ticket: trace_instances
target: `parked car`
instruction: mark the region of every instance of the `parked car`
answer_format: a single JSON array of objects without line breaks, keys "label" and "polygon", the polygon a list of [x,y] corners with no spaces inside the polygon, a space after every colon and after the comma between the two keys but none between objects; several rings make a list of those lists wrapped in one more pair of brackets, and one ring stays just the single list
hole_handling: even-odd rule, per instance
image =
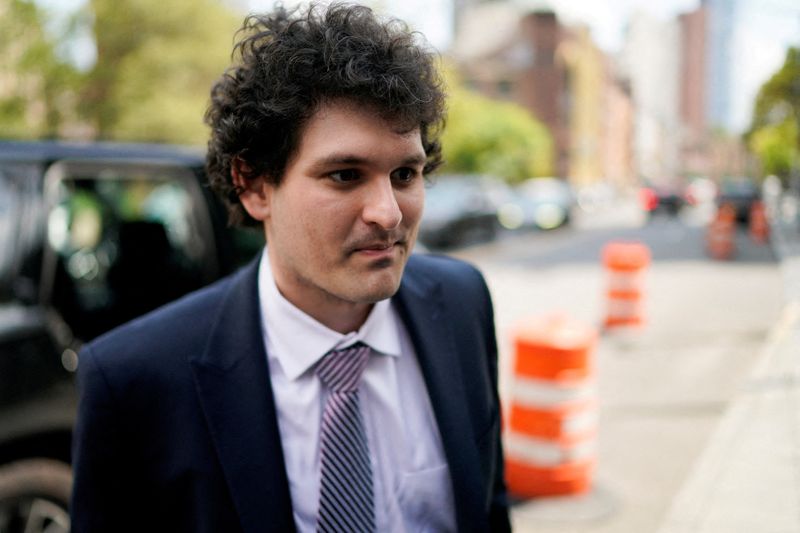
[{"label": "parked car", "polygon": [[537,228],[546,230],[553,229],[568,224],[571,219],[573,209],[576,204],[576,197],[571,187],[564,179],[543,177],[528,179],[516,187],[517,191],[527,204],[527,210],[530,223]]},{"label": "parked car", "polygon": [[508,230],[523,230],[537,228],[536,223],[537,203],[532,199],[522,193],[518,187],[512,187],[508,186],[498,203],[497,216],[499,222],[502,227]]},{"label": "parked car", "polygon": [[68,531],[67,503],[71,484],[70,445],[76,410],[76,393],[73,381],[81,345],[122,323],[227,274],[254,256],[264,245],[260,232],[228,228],[225,210],[204,184],[203,151],[159,145],[75,144],[52,142],[0,142],[0,532]]},{"label": "parked car", "polygon": [[675,185],[651,185],[640,188],[640,200],[643,210],[651,214],[662,213],[668,214],[673,216],[677,215],[686,203],[686,199],[681,188]]},{"label": "parked car", "polygon": [[751,179],[741,176],[735,177],[725,177],[720,181],[717,202],[719,206],[727,204],[732,205],[735,210],[737,221],[743,223],[749,223],[751,209],[754,203],[760,200],[760,192],[758,187]]},{"label": "parked car", "polygon": [[498,227],[496,198],[498,193],[496,180],[487,176],[471,175],[443,175],[434,178],[426,193],[425,208],[419,231],[419,240],[428,248],[444,248],[471,242],[479,242],[491,240],[495,237]]}]

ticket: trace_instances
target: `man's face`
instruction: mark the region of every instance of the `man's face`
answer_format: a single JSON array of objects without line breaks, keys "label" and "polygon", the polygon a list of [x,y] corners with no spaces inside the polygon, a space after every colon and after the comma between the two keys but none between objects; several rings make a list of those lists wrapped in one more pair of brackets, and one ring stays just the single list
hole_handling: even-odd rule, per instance
[{"label": "man's face", "polygon": [[324,105],[312,116],[303,130],[297,151],[289,161],[280,185],[265,185],[267,212],[265,227],[271,263],[277,286],[288,300],[313,316],[315,307],[342,304],[370,304],[392,296],[398,289],[404,267],[415,241],[424,203],[424,183],[422,173],[426,158],[418,129],[401,132],[393,122],[385,120],[369,109],[344,101],[336,101]]}]

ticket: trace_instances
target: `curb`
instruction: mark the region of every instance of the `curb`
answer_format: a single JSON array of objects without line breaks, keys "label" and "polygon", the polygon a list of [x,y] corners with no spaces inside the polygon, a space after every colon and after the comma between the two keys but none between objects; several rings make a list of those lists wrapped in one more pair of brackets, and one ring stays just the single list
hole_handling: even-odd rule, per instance
[{"label": "curb", "polygon": [[796,347],[800,341],[800,304],[793,302],[787,306],[779,322],[770,334],[757,366],[738,397],[731,404],[689,478],[675,500],[659,533],[735,533],[800,531],[800,513],[797,506],[800,501],[800,416],[800,371],[796,359]]}]

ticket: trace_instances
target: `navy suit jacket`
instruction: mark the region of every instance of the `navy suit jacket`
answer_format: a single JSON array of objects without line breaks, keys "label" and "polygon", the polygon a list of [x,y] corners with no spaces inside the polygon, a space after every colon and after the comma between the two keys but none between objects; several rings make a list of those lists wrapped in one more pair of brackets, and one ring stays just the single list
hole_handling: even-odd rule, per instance
[{"label": "navy suit jacket", "polygon": [[[73,446],[75,477],[71,507],[74,533],[124,531],[217,532],[294,531],[291,501],[261,328],[257,284],[257,260],[237,273],[97,339],[82,350],[79,365],[80,405]],[[510,530],[504,485],[497,386],[497,354],[491,302],[484,280],[474,268],[449,258],[412,255],[394,300],[414,343],[440,432],[451,476],[459,531],[501,531]]]}]

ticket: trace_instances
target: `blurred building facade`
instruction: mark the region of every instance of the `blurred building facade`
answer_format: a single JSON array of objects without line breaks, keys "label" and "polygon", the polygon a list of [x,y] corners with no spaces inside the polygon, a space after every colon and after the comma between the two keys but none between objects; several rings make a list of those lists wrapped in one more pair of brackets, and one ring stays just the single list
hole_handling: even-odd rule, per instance
[{"label": "blurred building facade", "polygon": [[633,115],[628,86],[617,78],[606,55],[593,42],[588,29],[584,27],[571,28],[562,25],[555,13],[544,5],[503,2],[473,4],[462,13],[452,54],[463,77],[472,88],[489,97],[516,102],[549,127],[554,140],[556,173],[579,187],[609,180],[622,186],[633,183],[635,175],[632,163],[632,145]]},{"label": "blurred building facade", "polygon": [[745,147],[739,138],[727,133],[725,129],[730,120],[730,45],[734,0],[715,0],[669,20],[662,20],[643,14],[636,14],[631,18],[624,47],[619,59],[620,73],[630,81],[635,112],[635,168],[641,179],[663,187],[678,187],[695,177],[701,176],[719,180],[725,175],[745,174],[748,164]]},{"label": "blurred building facade", "polygon": [[709,175],[707,124],[706,117],[706,81],[707,61],[706,57],[707,43],[706,33],[707,9],[702,5],[699,9],[679,15],[682,48],[681,55],[680,118],[682,122],[681,149],[681,157],[685,173],[697,175]]},{"label": "blurred building facade", "polygon": [[568,174],[575,185],[587,185],[602,177],[602,151],[603,125],[602,116],[604,92],[605,72],[604,54],[595,46],[586,27],[578,27],[565,30],[559,50],[559,54],[566,76],[571,105],[567,112],[570,143],[568,150]]},{"label": "blurred building facade", "polygon": [[555,143],[556,173],[580,187],[603,181],[622,188],[641,181],[664,187],[678,187],[696,175],[721,179],[722,175],[745,173],[747,162],[742,142],[723,131],[730,114],[730,48],[736,0],[703,0],[699,8],[665,20],[638,11],[630,18],[622,51],[612,58],[596,46],[587,27],[564,25],[546,2],[459,0],[461,6],[452,54],[463,78],[472,88],[489,97],[517,102],[549,127]]},{"label": "blurred building facade", "polygon": [[619,190],[635,185],[638,180],[638,174],[635,167],[634,148],[634,108],[629,84],[616,75],[611,61],[607,59],[606,72],[608,76],[613,76],[604,85],[605,94],[604,98],[605,104],[603,111],[601,130],[604,134],[601,138],[601,152],[603,159],[602,175]]},{"label": "blurred building facade", "polygon": [[737,5],[738,0],[702,0],[702,8],[707,12],[706,23],[707,46],[706,51],[706,78],[707,120],[711,127],[726,130],[732,129],[732,81],[731,70],[733,66],[731,54],[733,47],[734,28]]},{"label": "blurred building facade", "polygon": [[668,185],[677,174],[679,167],[679,119],[680,39],[678,23],[673,20],[661,20],[642,12],[637,12],[630,18],[627,36],[618,63],[621,75],[630,82],[634,107],[634,142],[635,166],[640,177],[656,185]]}]

